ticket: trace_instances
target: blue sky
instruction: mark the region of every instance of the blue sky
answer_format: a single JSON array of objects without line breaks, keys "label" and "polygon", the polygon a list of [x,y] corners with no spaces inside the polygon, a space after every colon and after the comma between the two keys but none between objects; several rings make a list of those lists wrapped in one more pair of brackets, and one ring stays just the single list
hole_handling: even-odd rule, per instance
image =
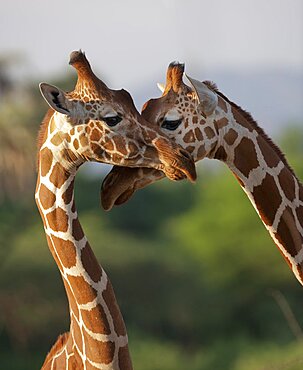
[{"label": "blue sky", "polygon": [[57,0],[11,0],[1,4],[0,21],[0,52],[19,50],[26,54],[32,67],[32,73],[43,73],[54,72],[65,66],[70,50],[82,48],[100,69],[105,69],[115,82],[125,82],[133,79],[127,71],[137,73],[139,78],[154,73],[161,67],[165,67],[174,58],[193,64],[204,66],[206,70],[210,68],[252,68],[275,67],[303,68],[303,0],[206,0],[156,0],[152,1],[136,0],[89,0],[85,1]]},{"label": "blue sky", "polygon": [[159,95],[154,83],[164,80],[166,68],[170,61],[175,60],[186,62],[186,70],[188,74],[200,79],[212,79],[220,83],[224,90],[237,96],[237,87],[222,86],[226,80],[218,81],[219,72],[229,71],[243,75],[258,71],[287,71],[291,73],[302,72],[303,60],[303,0],[168,0],[88,0],[84,1],[70,0],[10,0],[1,4],[0,19],[0,56],[12,52],[18,52],[25,57],[25,64],[17,66],[23,71],[24,76],[32,76],[39,80],[46,80],[52,76],[69,72],[68,59],[69,53],[73,50],[81,48],[85,51],[95,70],[112,88],[125,88],[131,91],[140,104],[149,97],[141,94]]}]

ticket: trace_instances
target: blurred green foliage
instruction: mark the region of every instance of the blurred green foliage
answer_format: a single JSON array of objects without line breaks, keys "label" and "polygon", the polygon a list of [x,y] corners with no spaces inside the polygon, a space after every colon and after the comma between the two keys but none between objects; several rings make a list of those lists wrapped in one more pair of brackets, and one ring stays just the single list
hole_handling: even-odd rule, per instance
[{"label": "blurred green foliage", "polygon": [[[208,167],[199,165],[199,180],[196,186],[185,182],[175,183],[164,180],[136,193],[129,203],[106,213],[99,206],[99,192],[102,178],[91,177],[81,169],[76,182],[76,198],[81,222],[98,259],[111,278],[128,330],[133,361],[135,370],[250,370],[269,369],[298,370],[303,368],[302,343],[295,338],[272,293],[278,290],[285,297],[299,323],[303,327],[301,312],[303,301],[303,290],[284,261],[247,198],[229,171],[222,165]],[[38,369],[58,335],[68,329],[69,321],[67,301],[58,270],[48,250],[41,221],[35,206],[32,186],[29,193],[15,199],[4,197],[0,209],[0,369],[15,370]],[[299,176],[303,178],[303,130],[298,127],[289,127],[280,139],[279,143]],[[33,103],[33,116],[38,125],[28,125],[31,134],[37,131],[43,110],[40,103]],[[33,101],[39,98],[33,94]],[[30,117],[24,113],[28,122]]]}]

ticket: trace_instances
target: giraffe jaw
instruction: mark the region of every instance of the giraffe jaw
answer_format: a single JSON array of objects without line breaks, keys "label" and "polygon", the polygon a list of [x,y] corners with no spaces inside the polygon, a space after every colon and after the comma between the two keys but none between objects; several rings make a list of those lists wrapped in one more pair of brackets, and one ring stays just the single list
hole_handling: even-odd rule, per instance
[{"label": "giraffe jaw", "polygon": [[158,140],[155,146],[158,151],[161,164],[158,164],[155,168],[139,167],[130,167],[114,166],[113,168],[103,181],[101,188],[101,204],[104,210],[109,210],[115,205],[120,205],[129,200],[135,191],[144,187],[166,176],[171,180],[178,181],[187,178],[192,182],[195,182],[197,176],[196,171],[195,164],[190,154],[183,149],[176,146],[171,147],[166,141]]},{"label": "giraffe jaw", "polygon": [[112,209],[114,205],[119,205],[124,203],[128,201],[131,197],[135,191],[135,187],[136,179],[140,177],[140,169],[138,168],[118,167],[114,166],[110,172],[105,178],[101,186],[100,197],[101,205],[104,210],[108,211]]},{"label": "giraffe jaw", "polygon": [[[165,177],[164,171],[150,168],[134,168],[114,166],[102,183],[100,196],[101,198],[101,204],[104,210],[108,211],[112,209],[114,205],[120,205],[128,201],[136,191],[143,188],[152,183]],[[174,180],[178,180],[177,178],[173,178]]]}]

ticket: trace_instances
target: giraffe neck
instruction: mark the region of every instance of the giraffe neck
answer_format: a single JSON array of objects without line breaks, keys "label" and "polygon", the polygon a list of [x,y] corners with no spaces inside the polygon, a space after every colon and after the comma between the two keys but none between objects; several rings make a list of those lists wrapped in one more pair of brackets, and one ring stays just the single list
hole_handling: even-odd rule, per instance
[{"label": "giraffe neck", "polygon": [[[225,162],[234,174],[256,210],[269,233],[299,281],[303,286],[303,187],[286,161],[282,153],[276,146],[257,125],[247,113],[242,111],[227,102],[221,102],[220,118],[218,130],[218,143],[213,151],[212,156]],[[222,113],[225,109],[225,114],[222,119]]]},{"label": "giraffe neck", "polygon": [[63,341],[61,346],[46,357],[45,367],[57,365],[60,369],[74,368],[75,364],[77,369],[131,370],[132,366],[128,350],[128,341],[125,326],[110,282],[105,272],[98,263],[79,222],[74,199],[74,180],[77,168],[69,165],[67,170],[56,160],[56,155],[44,145],[39,155],[39,166],[36,193],[36,201],[43,221],[48,244],[62,277],[68,298],[70,311],[70,332],[67,340]]}]

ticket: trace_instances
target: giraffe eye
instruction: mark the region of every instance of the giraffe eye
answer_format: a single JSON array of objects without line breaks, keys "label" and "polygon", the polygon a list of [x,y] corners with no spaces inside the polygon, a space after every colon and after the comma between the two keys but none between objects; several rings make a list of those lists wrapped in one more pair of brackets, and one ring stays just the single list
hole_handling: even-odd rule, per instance
[{"label": "giraffe eye", "polygon": [[122,119],[118,114],[117,116],[107,117],[103,117],[102,119],[108,126],[113,127],[117,125]]},{"label": "giraffe eye", "polygon": [[175,120],[164,120],[162,124],[161,123],[161,127],[171,131],[176,130],[181,123],[182,121],[182,119],[179,119]]}]

